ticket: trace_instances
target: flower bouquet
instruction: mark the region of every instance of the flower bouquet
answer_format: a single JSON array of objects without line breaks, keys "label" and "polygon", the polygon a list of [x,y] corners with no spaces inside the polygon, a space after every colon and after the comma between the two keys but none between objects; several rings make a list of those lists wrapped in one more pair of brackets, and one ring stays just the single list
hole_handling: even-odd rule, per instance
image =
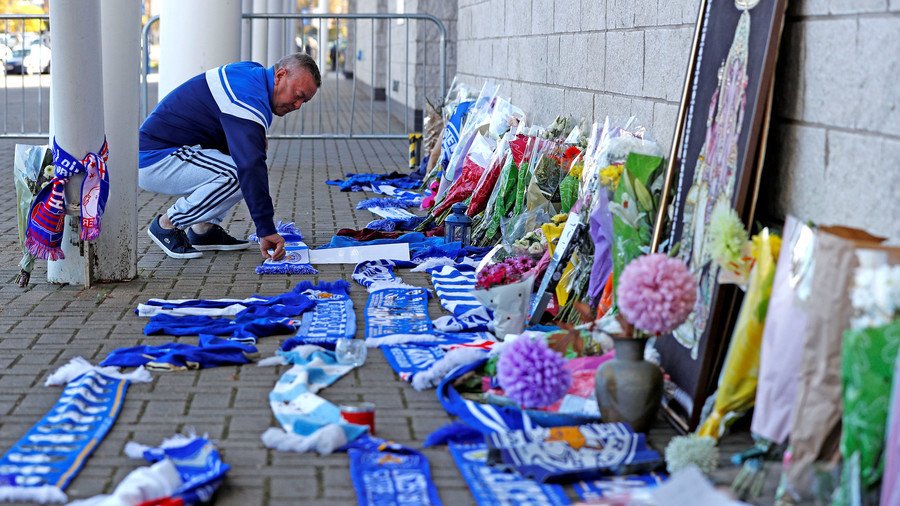
[{"label": "flower bouquet", "polygon": [[477,299],[493,312],[493,332],[501,340],[508,334],[519,334],[524,330],[529,310],[534,279],[533,269],[537,266],[532,256],[522,255],[508,258],[498,263],[487,265],[477,273],[475,289],[473,293]]}]

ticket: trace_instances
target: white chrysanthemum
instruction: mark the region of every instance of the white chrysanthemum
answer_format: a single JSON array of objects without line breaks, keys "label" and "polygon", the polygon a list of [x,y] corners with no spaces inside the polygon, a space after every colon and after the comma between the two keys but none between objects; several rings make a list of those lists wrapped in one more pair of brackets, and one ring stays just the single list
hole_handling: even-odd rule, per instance
[{"label": "white chrysanthemum", "polygon": [[673,474],[693,464],[705,473],[710,473],[718,467],[719,459],[719,451],[713,438],[706,436],[698,436],[694,433],[686,436],[677,436],[672,439],[666,448],[665,455],[668,473]]},{"label": "white chrysanthemum", "polygon": [[851,327],[857,329],[881,326],[889,323],[900,316],[900,265],[883,265],[875,268],[861,267],[856,270],[854,277],[854,287],[851,292],[851,303],[854,309],[854,315],[851,321]]}]

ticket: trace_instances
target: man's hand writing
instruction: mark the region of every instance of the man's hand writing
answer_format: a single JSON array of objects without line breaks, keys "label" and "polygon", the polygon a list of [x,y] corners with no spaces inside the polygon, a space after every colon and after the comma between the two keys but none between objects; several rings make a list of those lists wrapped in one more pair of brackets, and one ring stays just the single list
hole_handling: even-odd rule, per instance
[{"label": "man's hand writing", "polygon": [[[276,233],[261,238],[260,243],[260,250],[264,258],[270,258],[274,260],[281,260],[285,255],[285,241],[283,237]],[[273,250],[270,255],[269,250]]]}]

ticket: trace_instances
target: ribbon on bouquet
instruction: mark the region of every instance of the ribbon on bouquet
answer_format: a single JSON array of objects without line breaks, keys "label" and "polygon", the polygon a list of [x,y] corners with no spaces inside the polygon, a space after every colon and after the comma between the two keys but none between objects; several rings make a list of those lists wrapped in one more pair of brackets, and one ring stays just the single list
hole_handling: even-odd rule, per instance
[{"label": "ribbon on bouquet", "polygon": [[38,193],[33,202],[29,214],[25,245],[29,252],[37,258],[53,260],[63,259],[64,255],[61,247],[65,214],[65,186],[71,177],[77,174],[86,174],[81,189],[80,203],[81,213],[81,240],[92,241],[99,237],[101,229],[101,220],[109,193],[109,179],[107,165],[109,149],[106,139],[97,153],[90,152],[80,160],[62,149],[54,137],[53,146],[53,155],[55,170],[54,178]]}]

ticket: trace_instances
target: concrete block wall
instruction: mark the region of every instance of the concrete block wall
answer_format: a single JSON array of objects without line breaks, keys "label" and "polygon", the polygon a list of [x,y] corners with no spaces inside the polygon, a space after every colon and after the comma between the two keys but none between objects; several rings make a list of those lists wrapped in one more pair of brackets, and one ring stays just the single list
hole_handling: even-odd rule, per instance
[{"label": "concrete block wall", "polygon": [[[760,195],[760,212],[776,221],[788,213],[817,222],[861,227],[900,244],[900,90],[900,0],[797,0],[790,2],[778,70],[772,127]],[[608,116],[621,119],[635,115],[667,151],[671,143],[698,6],[693,0],[458,0],[457,47],[457,75],[475,87],[488,78],[503,84],[502,93],[527,112],[535,123],[549,124],[558,113],[590,121]]]}]

